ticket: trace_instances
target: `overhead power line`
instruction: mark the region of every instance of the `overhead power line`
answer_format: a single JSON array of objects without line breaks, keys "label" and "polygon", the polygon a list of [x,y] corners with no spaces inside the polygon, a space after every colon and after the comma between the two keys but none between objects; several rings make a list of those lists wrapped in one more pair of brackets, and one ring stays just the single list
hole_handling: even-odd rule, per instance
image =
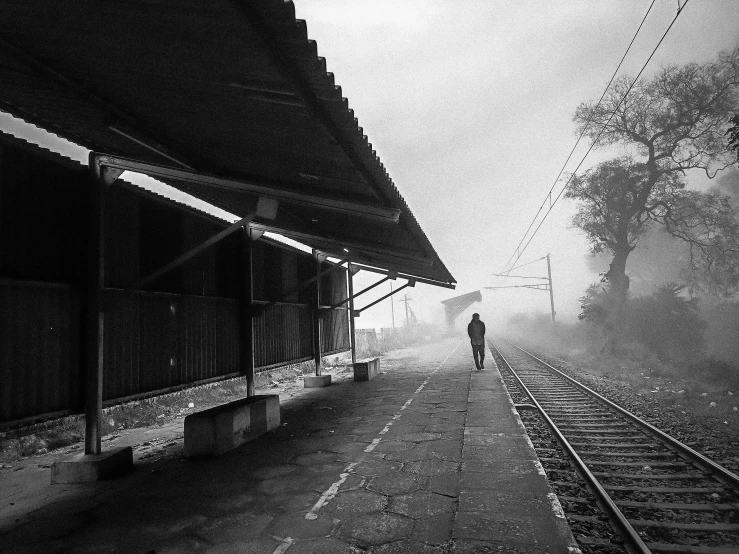
[{"label": "overhead power line", "polygon": [[[559,179],[592,121],[592,115],[591,115],[571,150],[543,201],[513,253],[506,263],[507,267],[518,251],[548,200],[552,208],[551,195],[559,180]],[[653,6],[656,0],[652,0],[651,4],[645,14],[621,59],[617,67],[614,71],[610,79],[596,105],[596,109],[601,103],[609,89],[637,37]]]},{"label": "overhead power line", "polygon": [[[552,194],[561,176],[592,121],[592,115],[584,126],[576,142],[535,215],[511,256],[506,263],[503,272],[510,265],[515,265],[522,255],[554,206],[568,186],[572,175],[553,202]],[[577,171],[597,142],[601,134],[616,112],[639,77],[642,73],[689,0],[686,1],[679,7],[677,13],[655,48],[643,66],[632,85],[621,100],[607,122],[578,165],[573,175]],[[596,105],[597,110],[609,89],[645,22],[656,0],[653,0],[638,27],[618,65]],[[522,249],[521,247],[545,206],[549,200],[549,207],[531,236]],[[507,269],[508,273],[515,268]]]},{"label": "overhead power line", "polygon": [[510,268],[506,273],[506,274],[516,269],[522,268],[541,260],[546,259],[546,255],[526,263]]},{"label": "overhead power line", "polygon": [[513,263],[515,264],[527,248],[551,211],[569,186],[573,177],[582,165],[589,154],[598,142],[601,136],[630,92],[637,82],[658,49],[687,4],[690,0],[685,0],[681,7],[680,6],[675,16],[663,35],[642,67],[634,80],[610,115],[608,119],[603,125],[595,139],[591,144],[587,151],[557,196],[548,209],[524,246],[520,251]]}]

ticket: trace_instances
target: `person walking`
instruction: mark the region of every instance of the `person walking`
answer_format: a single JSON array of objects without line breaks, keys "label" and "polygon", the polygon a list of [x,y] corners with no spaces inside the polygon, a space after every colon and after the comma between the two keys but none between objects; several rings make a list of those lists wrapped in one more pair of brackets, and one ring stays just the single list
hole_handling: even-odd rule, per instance
[{"label": "person walking", "polygon": [[472,319],[467,328],[471,343],[475,364],[478,370],[484,369],[485,345],[485,334],[486,330],[484,322],[480,320],[478,313],[473,313]]}]

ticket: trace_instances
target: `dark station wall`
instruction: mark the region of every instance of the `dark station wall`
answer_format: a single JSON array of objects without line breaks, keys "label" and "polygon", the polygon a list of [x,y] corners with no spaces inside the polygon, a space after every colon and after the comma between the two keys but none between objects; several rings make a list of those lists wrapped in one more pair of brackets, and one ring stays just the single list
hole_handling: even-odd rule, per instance
[{"label": "dark station wall", "polygon": [[[108,189],[106,202],[105,265],[104,399],[108,401],[240,374],[239,301],[242,280],[240,231],[233,234],[141,290],[130,290],[137,280],[221,231],[223,225],[116,183]],[[81,295],[84,283],[89,179],[86,167],[0,134],[0,423],[43,414],[82,411]],[[283,295],[316,273],[316,261],[308,254],[263,240],[253,243],[254,300],[273,302],[254,319],[256,367],[263,369],[312,358],[311,329],[315,284],[287,298]],[[349,348],[347,310],[333,310],[322,319],[324,352],[340,352]],[[322,304],[336,303],[346,297],[346,271],[335,270],[322,279]]]}]

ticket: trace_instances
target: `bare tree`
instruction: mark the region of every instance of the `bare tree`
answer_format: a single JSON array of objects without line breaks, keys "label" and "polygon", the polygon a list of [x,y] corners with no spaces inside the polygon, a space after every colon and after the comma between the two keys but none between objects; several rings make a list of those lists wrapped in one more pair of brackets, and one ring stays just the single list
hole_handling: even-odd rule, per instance
[{"label": "bare tree", "polygon": [[598,148],[616,145],[627,147],[644,160],[652,181],[656,183],[662,174],[698,168],[705,170],[709,177],[714,177],[717,171],[736,162],[736,153],[725,141],[728,117],[739,107],[739,45],[733,51],[719,54],[717,61],[701,65],[693,63],[681,67],[673,66],[664,68],[649,81],[640,81],[635,84],[633,78],[626,76],[617,79],[599,105],[584,103],[577,108],[574,119],[579,131],[597,141]]},{"label": "bare tree", "polygon": [[657,224],[662,225],[669,234],[688,243],[688,280],[695,287],[701,286],[723,293],[733,292],[739,284],[739,225],[728,197],[714,192],[708,193],[686,190],[682,174],[678,172],[664,172],[653,185],[647,167],[629,157],[622,157],[604,162],[572,178],[566,197],[580,201],[572,223],[586,234],[593,253],[607,252],[613,255],[609,270],[605,277],[609,283],[611,300],[615,310],[614,317],[619,319],[629,288],[629,279],[626,273],[627,259],[645,233]]},{"label": "bare tree", "polygon": [[594,252],[608,251],[614,255],[604,278],[609,284],[614,330],[622,320],[629,284],[625,262],[641,236],[653,224],[660,223],[674,236],[690,244],[690,262],[693,275],[700,273],[709,281],[732,289],[739,281],[738,243],[739,227],[727,199],[715,194],[703,194],[685,190],[685,172],[692,169],[702,169],[710,179],[719,171],[737,162],[737,153],[726,140],[729,117],[739,105],[739,46],[732,51],[719,54],[715,62],[662,68],[651,80],[635,82],[627,75],[615,81],[600,104],[583,103],[577,108],[574,119],[579,129],[600,148],[620,146],[626,154],[573,177],[567,196],[581,201],[573,223],[587,234]]},{"label": "bare tree", "polygon": [[739,113],[736,113],[729,123],[734,124],[727,130],[728,142],[728,147],[734,150],[739,157]]}]

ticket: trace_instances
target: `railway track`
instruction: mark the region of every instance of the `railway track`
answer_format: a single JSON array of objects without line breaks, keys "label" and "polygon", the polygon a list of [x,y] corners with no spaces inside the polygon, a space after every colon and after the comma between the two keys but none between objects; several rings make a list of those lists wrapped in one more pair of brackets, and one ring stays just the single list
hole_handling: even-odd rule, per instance
[{"label": "railway track", "polygon": [[[581,530],[578,539],[592,551],[607,551],[618,544],[628,552],[690,554],[739,554],[739,477],[574,380],[534,355],[510,343],[500,343],[499,348],[490,341],[489,346],[526,425],[547,426],[551,436],[543,440],[541,427],[537,430],[533,441],[550,480],[557,491],[571,524]],[[606,539],[601,528],[598,539],[585,534],[593,525],[602,527],[607,521],[614,532]]]}]

